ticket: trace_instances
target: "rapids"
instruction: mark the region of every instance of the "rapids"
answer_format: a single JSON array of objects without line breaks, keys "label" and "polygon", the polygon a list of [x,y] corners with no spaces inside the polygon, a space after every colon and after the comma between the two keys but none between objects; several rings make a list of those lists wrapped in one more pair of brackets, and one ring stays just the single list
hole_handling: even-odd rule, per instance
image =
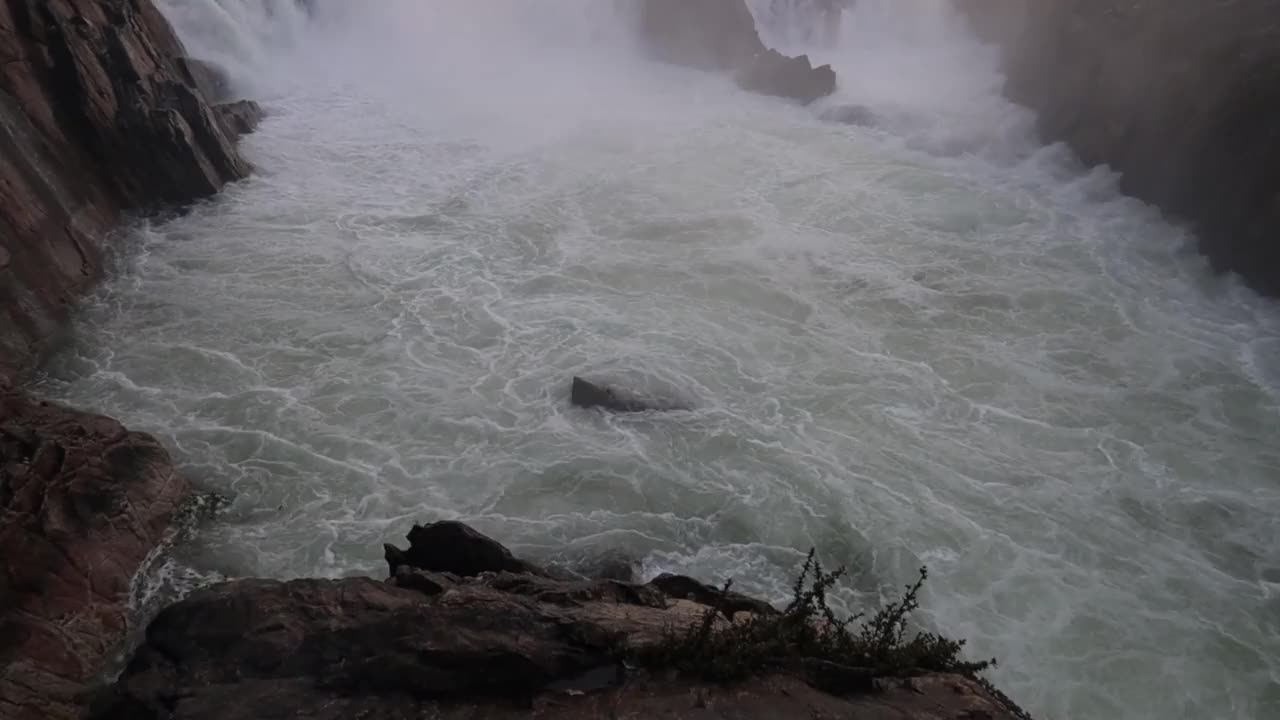
[{"label": "rapids", "polygon": [[[930,568],[922,621],[968,640],[973,657],[999,657],[994,682],[1042,718],[1280,718],[1280,307],[1209,271],[1186,232],[1117,190],[1110,172],[1080,167],[1065,148],[1036,144],[1029,113],[1002,100],[993,51],[976,43],[944,1],[861,0],[831,43],[816,43],[805,15],[752,0],[767,41],[836,65],[840,94],[808,109],[742,93],[722,78],[646,62],[634,48],[625,12],[598,0],[463,3],[315,1],[312,18],[291,3],[262,0],[159,0],[194,54],[221,62],[271,116],[244,144],[258,174],[177,218],[137,225],[124,235],[117,269],[81,312],[73,343],[47,366],[42,390],[57,399],[101,410],[161,437],[194,480],[229,499],[218,519],[161,560],[144,579],[144,591],[163,598],[223,577],[382,574],[381,541],[398,541],[414,521],[461,517],[536,560],[572,562],[618,548],[641,560],[645,572],[681,571],[781,600],[807,548],[852,571],[845,602],[871,604]],[[568,381],[575,373],[683,400],[693,411],[617,418],[568,406]],[[856,103],[871,110],[870,127],[825,122],[822,111]]]}]

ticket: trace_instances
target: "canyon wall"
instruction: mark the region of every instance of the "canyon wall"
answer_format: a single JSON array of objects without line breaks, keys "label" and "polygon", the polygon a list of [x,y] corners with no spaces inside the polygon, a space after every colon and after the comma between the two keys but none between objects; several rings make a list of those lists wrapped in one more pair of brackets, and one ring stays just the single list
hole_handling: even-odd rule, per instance
[{"label": "canyon wall", "polygon": [[0,375],[9,376],[28,368],[64,326],[69,304],[101,270],[104,237],[125,213],[184,203],[213,194],[227,182],[247,175],[249,168],[235,147],[236,132],[244,127],[236,118],[255,117],[256,109],[244,104],[213,106],[198,87],[196,73],[209,77],[208,69],[185,60],[183,46],[150,0],[0,0]]},{"label": "canyon wall", "polygon": [[31,399],[16,389],[18,374],[32,367],[65,326],[72,303],[101,271],[106,239],[125,214],[176,206],[214,193],[250,171],[235,145],[237,134],[252,129],[261,111],[251,103],[212,104],[221,80],[214,69],[184,57],[183,46],[150,0],[0,0],[0,535],[5,561],[0,563],[0,716],[16,720],[79,717],[85,688],[118,650],[130,625],[130,582],[156,546],[164,542],[192,491],[176,471],[166,450],[151,436],[129,431],[113,420]]},{"label": "canyon wall", "polygon": [[982,36],[1002,46],[1009,98],[1036,110],[1043,139],[1067,142],[1087,165],[1105,164],[1122,173],[1122,190],[1190,223],[1198,235],[1201,249],[1216,269],[1235,271],[1261,293],[1280,294],[1280,107],[1280,0],[1169,0],[1141,3],[1112,0],[956,0]]}]

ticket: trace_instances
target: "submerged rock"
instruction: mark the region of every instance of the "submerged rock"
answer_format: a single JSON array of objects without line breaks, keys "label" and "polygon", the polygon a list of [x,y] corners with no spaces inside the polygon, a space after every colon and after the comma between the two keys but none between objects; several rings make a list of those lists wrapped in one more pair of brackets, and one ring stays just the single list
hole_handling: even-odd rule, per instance
[{"label": "submerged rock", "polygon": [[572,380],[570,400],[573,405],[584,408],[599,408],[615,412],[629,413],[653,411],[663,411],[684,410],[688,407],[674,403],[668,403],[644,399],[607,386],[596,384],[576,376]]},{"label": "submerged rock", "polygon": [[[584,720],[663,717],[709,720],[823,717],[852,720],[974,720],[1012,720],[1020,716],[979,682],[952,674],[924,674],[905,680],[871,679],[866,671],[820,662],[800,662],[792,672],[765,671],[749,682],[722,686],[634,666],[626,653],[670,641],[670,632],[701,624],[710,606],[671,597],[658,586],[609,581],[563,580],[525,572],[500,571],[466,579],[435,577],[426,588],[398,586],[404,578],[424,572],[397,565],[394,584],[365,578],[296,581],[242,580],[202,589],[160,613],[147,629],[145,640],[122,675],[98,696],[89,716],[95,720],[267,720],[304,717],[320,720],[382,720],[549,717]],[[484,548],[490,565],[515,560],[502,546],[459,523],[432,525],[444,536]],[[728,620],[716,617],[712,628],[728,628]]]},{"label": "submerged rock", "polygon": [[879,123],[879,119],[874,111],[864,106],[858,105],[842,105],[829,108],[820,113],[819,117],[826,121],[865,127],[874,127]]},{"label": "submerged rock", "polygon": [[131,580],[149,554],[162,542],[192,490],[176,471],[165,449],[150,435],[129,431],[111,419],[0,392],[0,588],[0,716],[12,720],[76,717],[82,687],[119,648],[128,627]]}]

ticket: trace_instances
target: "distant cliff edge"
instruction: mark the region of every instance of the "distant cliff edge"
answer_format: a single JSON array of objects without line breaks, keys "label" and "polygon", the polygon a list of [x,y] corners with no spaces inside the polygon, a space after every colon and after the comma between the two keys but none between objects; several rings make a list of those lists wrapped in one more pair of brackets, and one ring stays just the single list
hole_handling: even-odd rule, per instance
[{"label": "distant cliff edge", "polygon": [[1216,269],[1235,271],[1261,293],[1280,295],[1280,0],[1241,0],[1225,3],[1184,0],[1138,3],[1115,0],[956,0],[982,36],[1002,46],[1009,98],[1038,112],[1040,134],[1048,141],[1065,141],[1090,165],[1107,164],[1122,174],[1121,189],[1189,222],[1197,231],[1201,249]]}]

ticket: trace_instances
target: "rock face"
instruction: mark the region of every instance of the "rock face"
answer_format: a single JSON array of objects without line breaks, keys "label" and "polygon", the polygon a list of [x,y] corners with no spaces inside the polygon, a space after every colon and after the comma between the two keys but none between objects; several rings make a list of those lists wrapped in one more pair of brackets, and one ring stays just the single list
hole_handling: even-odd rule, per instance
[{"label": "rock face", "polygon": [[836,74],[828,64],[814,69],[807,55],[791,58],[771,49],[756,57],[735,75],[738,85],[744,89],[766,95],[792,98],[807,104],[833,93],[836,87]]},{"label": "rock face", "polygon": [[[877,692],[842,695],[819,691],[797,675],[771,674],[740,685],[710,685],[640,669],[621,661],[620,649],[658,644],[668,629],[686,627],[703,617],[705,605],[669,596],[659,584],[641,585],[614,581],[566,580],[506,571],[463,578],[435,574],[427,584],[406,578],[430,573],[401,565],[391,582],[368,579],[231,582],[204,589],[162,612],[148,628],[145,642],[116,684],[98,697],[90,716],[99,720],[222,720],[308,717],[320,720],[442,718],[687,718],[691,719],[840,718],[867,720],[1010,720],[1019,716],[979,684],[958,675],[930,675],[884,682]],[[489,554],[491,538],[446,527],[461,553]]]},{"label": "rock face", "polygon": [[[67,305],[99,271],[102,251],[101,238],[123,211],[150,209],[160,205],[180,204],[215,193],[224,183],[245,176],[250,169],[235,148],[236,132],[247,127],[244,110],[216,113],[199,88],[179,41],[150,0],[0,0],[0,199],[0,375],[27,368],[64,322]],[[217,82],[212,71],[203,74],[201,82]]]},{"label": "rock face", "polygon": [[807,103],[835,92],[836,76],[829,64],[813,69],[807,56],[790,58],[766,47],[758,34],[754,18],[745,0],[638,0],[640,36],[649,54],[660,61],[702,69],[734,73],[740,87],[754,92],[797,100]]},{"label": "rock face", "polygon": [[117,648],[126,630],[130,582],[146,557],[161,542],[190,492],[189,486],[175,471],[165,450],[151,436],[127,431],[113,420],[23,398],[0,391],[0,611],[0,716],[12,720],[76,716],[76,694]]},{"label": "rock face", "polygon": [[981,34],[1003,46],[1009,97],[1038,111],[1040,133],[1049,141],[1065,140],[1087,164],[1108,164],[1122,173],[1122,189],[1192,223],[1199,235],[1201,249],[1218,269],[1238,271],[1257,290],[1280,296],[1280,130],[1274,120],[1280,112],[1280,0],[1124,2],[1117,0],[957,0]]}]

